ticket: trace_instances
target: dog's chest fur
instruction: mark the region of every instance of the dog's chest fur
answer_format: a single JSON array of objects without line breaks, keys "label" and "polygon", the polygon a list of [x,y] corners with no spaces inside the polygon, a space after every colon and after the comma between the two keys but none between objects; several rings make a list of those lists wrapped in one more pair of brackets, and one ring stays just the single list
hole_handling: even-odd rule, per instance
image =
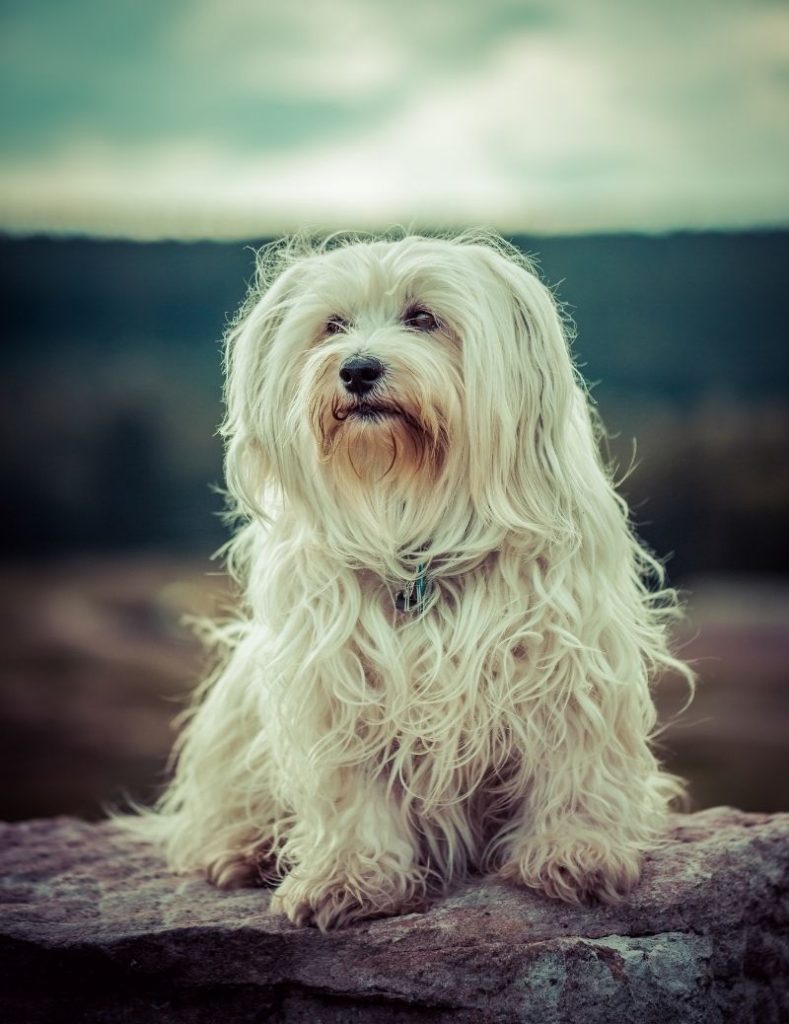
[{"label": "dog's chest fur", "polygon": [[526,673],[524,642],[507,636],[509,620],[494,619],[489,611],[490,568],[486,567],[448,581],[434,581],[433,603],[424,614],[396,611],[392,588],[371,572],[354,573],[360,596],[358,617],[346,624],[347,637],[341,647],[328,650],[316,673],[314,694],[323,706],[322,728],[338,740],[348,764],[379,765],[382,774],[410,787],[417,783],[422,803],[443,802],[465,796],[510,774],[514,748],[512,717],[529,713],[512,680]]}]

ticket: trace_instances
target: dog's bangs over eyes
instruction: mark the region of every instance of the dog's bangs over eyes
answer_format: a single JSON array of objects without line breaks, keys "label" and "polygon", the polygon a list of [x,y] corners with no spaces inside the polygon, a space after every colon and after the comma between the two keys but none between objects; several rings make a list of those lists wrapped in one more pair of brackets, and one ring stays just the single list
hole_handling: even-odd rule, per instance
[{"label": "dog's bangs over eyes", "polygon": [[[401,318],[402,324],[410,330],[423,333],[432,333],[442,328],[442,321],[432,312],[423,305],[409,305]],[[351,327],[350,319],[340,314],[332,314],[325,321],[322,328],[322,334],[329,336],[347,333]]]},{"label": "dog's bangs over eyes", "polygon": [[347,332],[350,326],[350,321],[346,318],[338,314],[332,314],[326,321],[323,329],[323,333],[330,335],[342,334]]},{"label": "dog's bangs over eyes", "polygon": [[406,312],[402,319],[403,324],[410,329],[426,333],[430,333],[439,329],[442,325],[439,319],[431,312],[427,309],[421,306],[411,306]]}]

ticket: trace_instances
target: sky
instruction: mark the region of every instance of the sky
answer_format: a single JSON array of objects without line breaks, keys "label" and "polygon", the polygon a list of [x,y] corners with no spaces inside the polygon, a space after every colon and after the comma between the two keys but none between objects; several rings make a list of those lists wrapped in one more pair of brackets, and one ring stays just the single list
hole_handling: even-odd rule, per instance
[{"label": "sky", "polygon": [[302,228],[486,225],[508,232],[555,233],[757,227],[789,224],[789,5],[783,0],[472,0],[225,0],[3,0],[0,4],[0,230],[20,233],[45,231],[138,237],[254,237]]}]

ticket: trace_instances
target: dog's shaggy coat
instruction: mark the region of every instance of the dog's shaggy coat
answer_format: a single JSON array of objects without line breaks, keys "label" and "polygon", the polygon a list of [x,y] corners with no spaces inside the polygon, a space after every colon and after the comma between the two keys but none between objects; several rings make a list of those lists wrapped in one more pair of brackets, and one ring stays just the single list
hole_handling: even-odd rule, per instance
[{"label": "dog's shaggy coat", "polygon": [[[689,674],[666,647],[666,629],[678,606],[659,565],[639,543],[599,456],[588,396],[572,365],[561,317],[551,295],[519,252],[491,235],[450,238],[402,237],[396,241],[334,238],[319,244],[284,242],[261,251],[257,283],[227,339],[226,473],[229,492],[245,523],[229,546],[229,564],[246,601],[242,616],[213,630],[225,651],[220,670],[202,687],[178,745],[173,781],[149,821],[177,870],[203,869],[221,887],[278,879],[272,906],[297,922],[328,928],[370,916],[404,912],[469,870],[489,871],[569,901],[589,895],[613,901],[637,880],[642,854],[660,839],[668,804],[681,787],[659,767],[648,742],[656,722],[649,681],[667,667]],[[415,607],[398,610],[415,580],[424,593]]]}]

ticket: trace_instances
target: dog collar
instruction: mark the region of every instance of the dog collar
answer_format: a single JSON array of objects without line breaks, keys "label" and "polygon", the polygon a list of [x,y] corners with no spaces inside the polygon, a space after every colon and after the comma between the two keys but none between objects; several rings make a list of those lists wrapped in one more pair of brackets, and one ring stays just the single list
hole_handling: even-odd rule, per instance
[{"label": "dog collar", "polygon": [[423,563],[418,566],[418,571],[415,580],[409,581],[403,590],[399,591],[395,597],[395,606],[398,611],[407,613],[412,611],[420,615],[425,609],[427,600],[432,590],[432,586],[426,573],[427,565]]}]

